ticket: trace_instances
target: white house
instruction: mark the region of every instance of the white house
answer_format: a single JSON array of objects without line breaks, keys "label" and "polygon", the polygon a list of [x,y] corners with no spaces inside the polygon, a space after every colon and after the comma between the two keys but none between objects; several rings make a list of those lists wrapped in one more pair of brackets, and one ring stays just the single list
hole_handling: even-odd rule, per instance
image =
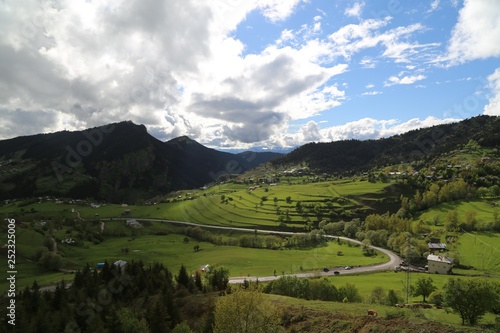
[{"label": "white house", "polygon": [[429,254],[427,258],[428,262],[428,272],[430,273],[445,274],[449,274],[452,272],[453,262],[453,258],[451,258],[440,255]]},{"label": "white house", "polygon": [[123,260],[119,260],[115,261],[113,265],[117,267],[122,268],[127,264],[127,262]]}]

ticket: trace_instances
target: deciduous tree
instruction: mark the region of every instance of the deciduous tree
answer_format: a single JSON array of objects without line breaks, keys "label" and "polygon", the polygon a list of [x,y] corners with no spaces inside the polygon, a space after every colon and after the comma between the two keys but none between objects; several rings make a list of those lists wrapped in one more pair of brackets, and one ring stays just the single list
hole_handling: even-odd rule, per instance
[{"label": "deciduous tree", "polygon": [[413,289],[413,292],[414,296],[422,296],[423,298],[423,302],[425,302],[427,297],[433,292],[436,288],[433,283],[433,279],[430,277],[422,277],[417,280],[416,284]]},{"label": "deciduous tree", "polygon": [[267,333],[282,332],[283,328],[279,325],[280,321],[279,315],[273,304],[260,292],[256,290],[247,290],[239,289],[231,294],[223,297],[218,300],[216,304],[214,313],[215,317],[215,323],[213,329],[213,333]]},{"label": "deciduous tree", "polygon": [[491,310],[498,302],[498,286],[496,287],[490,282],[483,279],[465,280],[451,278],[445,286],[444,291],[444,295],[445,303],[461,316],[462,324],[475,325],[487,311]]}]

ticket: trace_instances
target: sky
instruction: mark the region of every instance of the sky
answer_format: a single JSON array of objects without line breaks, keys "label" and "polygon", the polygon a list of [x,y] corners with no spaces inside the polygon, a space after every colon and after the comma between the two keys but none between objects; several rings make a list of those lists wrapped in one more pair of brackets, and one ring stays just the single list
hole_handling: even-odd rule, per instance
[{"label": "sky", "polygon": [[440,0],[422,1],[400,0],[361,1],[341,0],[117,0],[113,1],[87,0],[48,1],[0,0],[0,139],[65,130],[80,130],[126,120],[145,125],[151,135],[163,141],[184,135],[215,149],[247,149],[254,148],[274,150],[299,146],[309,142],[327,142],[348,139],[377,139],[419,128],[457,121],[483,114],[500,116],[500,0]]}]

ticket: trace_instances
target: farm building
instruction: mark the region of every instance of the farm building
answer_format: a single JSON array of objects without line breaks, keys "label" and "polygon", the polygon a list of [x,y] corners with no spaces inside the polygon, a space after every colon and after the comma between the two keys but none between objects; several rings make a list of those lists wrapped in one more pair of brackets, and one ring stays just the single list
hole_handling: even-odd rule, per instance
[{"label": "farm building", "polygon": [[428,244],[428,248],[430,253],[433,254],[436,252],[441,252],[445,250],[446,250],[446,244],[442,243],[438,243],[430,242]]},{"label": "farm building", "polygon": [[117,267],[122,268],[127,264],[127,262],[123,260],[119,260],[115,261],[113,265]]},{"label": "farm building", "polygon": [[453,262],[453,258],[451,258],[439,255],[429,254],[427,258],[428,262],[428,272],[430,273],[445,274],[449,274],[452,272]]},{"label": "farm building", "polygon": [[210,265],[208,264],[204,265],[199,268],[202,272],[208,272],[210,269]]}]

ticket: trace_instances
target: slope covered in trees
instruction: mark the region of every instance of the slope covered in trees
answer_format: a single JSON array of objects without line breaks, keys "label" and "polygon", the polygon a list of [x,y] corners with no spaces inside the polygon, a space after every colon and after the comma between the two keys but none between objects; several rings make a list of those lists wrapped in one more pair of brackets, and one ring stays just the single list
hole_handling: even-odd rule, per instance
[{"label": "slope covered in trees", "polygon": [[260,153],[246,152],[238,154],[231,154],[210,149],[187,137],[180,137],[166,142],[162,142],[151,136],[144,125],[137,125],[130,122],[121,122],[82,131],[70,132],[66,131],[21,137],[0,141],[0,199],[17,198],[50,195],[83,198],[89,197],[110,202],[134,202],[138,199],[147,199],[156,195],[179,189],[197,188],[213,181],[222,175],[240,173],[280,155],[275,153]]},{"label": "slope covered in trees", "polygon": [[470,140],[474,140],[484,147],[497,149],[500,144],[500,118],[493,116],[478,116],[459,122],[415,130],[402,134],[383,139],[362,141],[358,140],[348,140],[325,143],[312,143],[302,146],[288,154],[271,161],[274,166],[285,165],[294,165],[305,163],[314,170],[329,172],[347,172],[367,170],[393,164],[398,164],[402,162],[429,161],[443,153],[453,150],[457,147],[466,145]]}]

